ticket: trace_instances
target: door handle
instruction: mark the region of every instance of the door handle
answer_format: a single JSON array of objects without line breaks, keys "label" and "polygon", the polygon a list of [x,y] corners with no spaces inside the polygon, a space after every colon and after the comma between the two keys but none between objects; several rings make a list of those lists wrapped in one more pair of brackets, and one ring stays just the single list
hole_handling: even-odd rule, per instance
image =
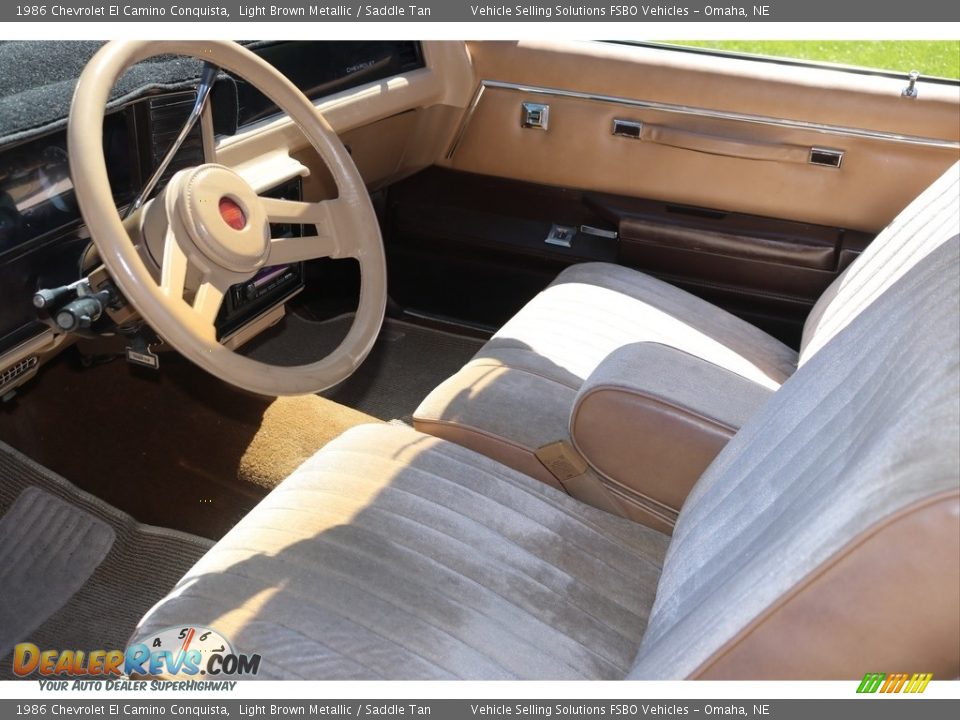
[{"label": "door handle", "polygon": [[[702,153],[753,160],[804,163],[812,162],[812,148],[798,145],[734,138],[623,119],[614,119],[612,133],[614,135]],[[830,151],[838,154],[842,159],[842,151]],[[840,162],[836,162],[832,167],[839,167]]]}]

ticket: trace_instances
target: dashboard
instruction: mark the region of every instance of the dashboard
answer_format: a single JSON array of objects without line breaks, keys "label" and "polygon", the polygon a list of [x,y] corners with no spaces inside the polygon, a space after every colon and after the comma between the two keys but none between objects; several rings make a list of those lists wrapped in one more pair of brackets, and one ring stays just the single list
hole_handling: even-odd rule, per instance
[{"label": "dashboard", "polygon": [[[50,287],[72,282],[80,277],[80,258],[89,240],[83,228],[70,174],[66,143],[66,130],[60,130],[15,146],[0,152],[0,352],[42,331],[44,325],[38,321],[30,299],[38,287]],[[114,199],[122,208],[132,199],[139,176],[139,163],[132,160],[137,146],[132,115],[137,109],[132,107],[107,115],[104,125],[104,147]]]},{"label": "dashboard", "polygon": [[[19,350],[50,330],[38,319],[31,297],[40,288],[58,287],[75,281],[86,274],[82,264],[91,242],[77,206],[68,162],[66,131],[61,127],[19,143],[0,146],[0,399],[15,385],[12,362],[22,362]],[[342,91],[425,67],[420,43],[407,41],[357,41],[311,42],[292,41],[249,43],[249,48],[273,64],[314,100]],[[195,90],[165,91],[149,87],[136,98],[110,111],[104,121],[103,143],[114,200],[121,212],[155,171],[183,125],[195,99]],[[156,186],[158,192],[176,171],[214,159],[205,155],[213,145],[213,133],[221,140],[278,114],[274,105],[241,79],[221,73],[211,96],[208,127],[197,124]],[[217,322],[221,340],[236,332],[265,308],[282,304],[303,281],[300,267],[269,268],[243,286],[229,292]],[[298,198],[302,191],[299,178],[261,191],[289,198]],[[286,226],[273,232],[301,233],[301,226]]]},{"label": "dashboard", "polygon": [[[4,157],[0,179],[0,254],[19,246],[28,244],[39,237],[77,221],[78,212],[71,179],[64,131],[12,148]],[[115,199],[122,203],[133,193],[129,156],[130,137],[122,115],[112,113],[105,122],[104,143]]]}]

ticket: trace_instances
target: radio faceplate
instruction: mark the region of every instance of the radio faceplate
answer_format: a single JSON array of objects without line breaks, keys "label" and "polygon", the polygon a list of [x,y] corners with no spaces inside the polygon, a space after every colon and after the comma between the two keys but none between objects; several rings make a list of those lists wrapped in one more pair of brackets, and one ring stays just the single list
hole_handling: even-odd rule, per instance
[{"label": "radio faceplate", "polygon": [[[216,321],[217,338],[222,342],[239,331],[246,325],[289,299],[303,289],[304,283],[303,262],[288,265],[264,267],[249,281],[232,286],[226,295]],[[302,184],[300,178],[296,178],[261,194],[267,197],[290,200],[302,200]],[[271,237],[299,237],[315,234],[314,228],[293,224],[273,224],[271,228]]]}]

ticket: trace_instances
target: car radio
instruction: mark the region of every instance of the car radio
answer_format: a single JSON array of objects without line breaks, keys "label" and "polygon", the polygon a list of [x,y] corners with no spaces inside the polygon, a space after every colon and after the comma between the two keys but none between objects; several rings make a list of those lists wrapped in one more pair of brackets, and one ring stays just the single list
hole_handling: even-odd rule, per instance
[{"label": "car radio", "polygon": [[[298,293],[304,287],[303,262],[286,265],[264,267],[248,281],[232,286],[226,295],[216,321],[217,339],[222,341],[235,333],[245,325]],[[302,200],[302,186],[300,178],[296,178],[262,194],[267,197],[289,200]],[[271,224],[271,238],[298,237],[315,234],[313,226],[289,224]]]}]

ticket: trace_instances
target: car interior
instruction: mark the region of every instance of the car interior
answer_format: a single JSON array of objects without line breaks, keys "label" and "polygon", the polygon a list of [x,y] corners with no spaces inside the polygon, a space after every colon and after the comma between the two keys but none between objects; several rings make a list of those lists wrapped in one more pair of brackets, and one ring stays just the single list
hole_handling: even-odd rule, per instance
[{"label": "car interior", "polygon": [[261,656],[257,679],[366,680],[860,679],[866,671],[911,669],[951,680],[960,672],[960,83],[934,77],[727,56],[645,43],[578,41],[125,41],[0,43],[0,679],[17,679],[10,659],[17,643],[86,650],[163,643],[170,628],[211,627],[237,651]]}]

